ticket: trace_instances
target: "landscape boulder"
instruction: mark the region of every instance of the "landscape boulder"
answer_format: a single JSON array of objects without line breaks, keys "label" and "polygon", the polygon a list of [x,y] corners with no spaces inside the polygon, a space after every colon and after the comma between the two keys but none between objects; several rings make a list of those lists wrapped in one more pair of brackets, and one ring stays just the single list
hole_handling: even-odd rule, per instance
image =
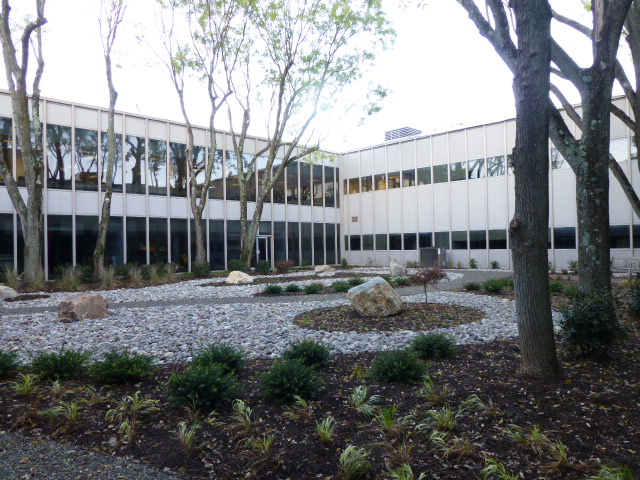
[{"label": "landscape boulder", "polygon": [[11,288],[5,285],[0,285],[0,301],[3,301],[7,299],[12,299],[18,296],[18,292]]},{"label": "landscape boulder", "polygon": [[387,317],[401,312],[403,308],[403,302],[401,297],[382,277],[376,277],[363,284],[352,288],[347,292],[347,296],[353,308],[362,315],[376,317]]},{"label": "landscape boulder", "polygon": [[73,297],[64,298],[60,303],[58,311],[60,321],[64,323],[68,323],[86,319],[104,318],[108,316],[108,302],[106,298],[96,293],[83,293]]},{"label": "landscape boulder", "polygon": [[243,272],[239,271],[232,271],[228,276],[225,283],[232,284],[242,284],[253,283],[253,277]]},{"label": "landscape boulder", "polygon": [[317,275],[321,277],[330,277],[335,275],[335,269],[327,265],[319,265],[321,266],[316,266],[314,270]]},{"label": "landscape boulder", "polygon": [[394,277],[404,277],[408,275],[407,270],[404,266],[401,265],[394,262],[390,262],[390,275]]}]

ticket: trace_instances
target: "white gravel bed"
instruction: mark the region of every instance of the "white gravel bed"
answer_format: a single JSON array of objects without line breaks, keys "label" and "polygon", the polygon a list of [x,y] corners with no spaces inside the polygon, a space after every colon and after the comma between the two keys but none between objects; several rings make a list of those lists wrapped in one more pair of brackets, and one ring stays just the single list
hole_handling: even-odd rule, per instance
[{"label": "white gravel bed", "polygon": [[[290,342],[311,338],[329,343],[335,351],[347,353],[388,350],[405,347],[419,333],[414,331],[365,333],[316,331],[298,327],[292,322],[296,315],[304,311],[343,304],[347,301],[307,301],[300,303],[203,305],[115,309],[108,318],[82,321],[68,324],[59,322],[55,311],[26,315],[6,315],[0,322],[0,349],[18,351],[23,360],[29,361],[35,353],[58,351],[62,347],[93,352],[97,356],[111,348],[124,349],[156,356],[160,364],[190,361],[192,352],[204,345],[224,341],[244,349],[253,357],[277,357]],[[430,302],[461,305],[481,309],[487,316],[479,322],[438,330],[453,336],[459,344],[474,343],[518,336],[515,321],[515,304],[512,300],[466,293],[445,291],[430,293]],[[424,301],[422,294],[404,298],[413,302]]]}]

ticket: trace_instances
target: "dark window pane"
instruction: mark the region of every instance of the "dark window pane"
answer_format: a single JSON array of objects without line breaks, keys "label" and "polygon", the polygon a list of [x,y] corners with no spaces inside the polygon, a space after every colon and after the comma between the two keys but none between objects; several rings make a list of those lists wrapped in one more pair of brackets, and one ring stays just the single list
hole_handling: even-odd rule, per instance
[{"label": "dark window pane", "polygon": [[[301,200],[301,205],[311,205],[311,166],[307,163],[303,162],[299,164],[300,168],[300,188],[301,192],[300,196]],[[305,253],[303,248],[303,250],[303,260]],[[309,250],[309,256],[311,253]]]},{"label": "dark window pane", "polygon": [[387,188],[387,184],[386,175],[384,174],[378,174],[374,176],[374,181],[375,189],[376,191],[381,190],[386,190]]},{"label": "dark window pane", "polygon": [[324,182],[323,177],[323,167],[320,165],[313,165],[313,206],[323,206],[323,200],[324,196],[323,187]]},{"label": "dark window pane", "polygon": [[150,262],[153,263],[161,262],[165,263],[168,262],[168,233],[167,218],[149,218],[149,234]]},{"label": "dark window pane", "polygon": [[187,170],[186,149],[186,145],[172,142],[169,143],[170,161],[171,168],[169,180],[170,186],[170,194],[173,196],[185,197],[187,192]]},{"label": "dark window pane", "polygon": [[408,187],[415,186],[415,180],[416,174],[415,170],[411,169],[412,170],[404,170],[402,173],[402,186],[404,187]]},{"label": "dark window pane", "polygon": [[[334,167],[326,166],[324,168],[324,182],[325,207],[335,207],[335,197],[334,174]],[[335,263],[334,261],[330,263]]]},{"label": "dark window pane", "polygon": [[144,194],[146,181],[145,178],[145,139],[141,137],[131,136],[126,136],[127,151],[125,161],[125,169],[126,189],[127,193],[131,193]]},{"label": "dark window pane", "polygon": [[400,234],[389,234],[389,250],[402,250],[402,235]]},{"label": "dark window pane", "polygon": [[48,248],[47,247],[49,274],[61,275],[61,268],[72,264],[72,217],[64,215],[48,215],[47,222]]},{"label": "dark window pane", "polygon": [[97,216],[86,216],[76,215],[75,219],[76,223],[76,263],[80,265],[93,265],[93,254],[98,235],[99,221]]},{"label": "dark window pane", "polygon": [[344,237],[344,240],[345,250],[350,250],[349,238],[346,234]]},{"label": "dark window pane", "polygon": [[353,179],[349,179],[349,194],[355,194],[359,193],[360,187],[359,182],[359,178],[351,178]]},{"label": "dark window pane", "polygon": [[72,138],[71,127],[67,127],[55,125],[47,125],[47,185],[49,188],[66,189],[71,189]]},{"label": "dark window pane", "polygon": [[[264,159],[260,162],[262,165],[254,165],[254,169],[250,167],[250,162],[253,156],[248,154],[243,154],[244,160],[244,169],[245,173],[251,172],[251,176],[247,179],[247,201],[251,202],[255,202],[257,197],[257,189],[256,185],[257,179],[255,173],[255,167],[264,169],[264,165],[266,164],[266,158],[262,157]],[[270,200],[270,196],[267,196],[268,199]]]},{"label": "dark window pane", "polygon": [[486,249],[487,244],[486,241],[486,232],[483,230],[479,231],[469,231],[470,243],[470,249]]},{"label": "dark window pane", "polygon": [[572,249],[576,248],[575,237],[575,227],[563,227],[561,228],[553,228],[554,240],[554,249]]},{"label": "dark window pane", "polygon": [[418,185],[424,185],[431,184],[431,167],[421,167],[423,168],[418,168],[417,172],[418,178]]},{"label": "dark window pane", "polygon": [[14,267],[13,252],[13,214],[0,214],[0,269],[6,266],[10,267]]},{"label": "dark window pane", "polygon": [[[190,239],[191,261],[192,263],[196,261],[196,252],[197,254],[196,247],[197,247],[196,242],[195,220],[190,218],[189,222],[190,226]],[[202,220],[203,238],[203,242],[206,254],[206,220]]]},{"label": "dark window pane", "polygon": [[434,247],[449,249],[449,232],[435,232],[435,242]]},{"label": "dark window pane", "polygon": [[109,221],[109,225],[105,250],[105,263],[107,264],[120,265],[124,263],[124,232],[123,217],[115,217],[111,216]]},{"label": "dark window pane", "polygon": [[156,195],[166,195],[167,179],[167,170],[166,166],[167,160],[167,146],[166,141],[149,139],[149,194]]},{"label": "dark window pane", "polygon": [[[10,173],[13,174],[13,152],[12,129],[12,119],[4,117],[0,117],[0,145],[2,158]],[[0,185],[4,185],[4,180],[0,174]],[[22,174],[24,177],[24,172]]]},{"label": "dark window pane", "polygon": [[293,261],[298,265],[300,260],[299,249],[299,223],[287,222],[287,228],[288,232],[287,237],[288,255],[288,259]]},{"label": "dark window pane", "polygon": [[[273,202],[278,203],[285,204],[286,193],[285,182],[286,174],[284,170],[282,174],[275,182],[273,189]],[[276,158],[274,161],[272,170],[274,178],[282,162],[282,159]],[[282,257],[283,260],[286,257]]]},{"label": "dark window pane", "polygon": [[75,186],[76,190],[84,190],[93,191],[97,190],[98,180],[98,132],[94,130],[90,130],[75,128]]},{"label": "dark window pane", "polygon": [[404,250],[417,250],[417,237],[415,233],[405,233],[404,236]]},{"label": "dark window pane", "polygon": [[489,249],[507,249],[507,234],[506,230],[489,230]]},{"label": "dark window pane", "polygon": [[[226,179],[226,200],[240,200],[240,192],[238,180],[238,171],[236,154],[232,151],[226,151],[226,169],[225,173]],[[228,261],[234,258],[228,257]]]},{"label": "dark window pane", "polygon": [[422,248],[427,248],[432,246],[432,234],[430,233],[420,233],[418,234],[419,238],[419,247]]},{"label": "dark window pane", "polygon": [[312,223],[301,223],[301,238],[302,242],[301,247],[301,263],[304,262],[308,265],[312,264],[313,259],[312,256]]},{"label": "dark window pane", "polygon": [[286,247],[287,243],[286,232],[286,222],[274,222],[273,227],[274,256],[274,261],[286,260]]},{"label": "dark window pane", "polygon": [[240,245],[240,220],[227,220],[227,262],[232,260],[239,259],[241,254]]},{"label": "dark window pane", "polygon": [[214,160],[214,165],[212,170],[210,186],[209,191],[209,199],[223,199],[224,197],[223,182],[224,184],[223,171],[223,151],[218,148],[215,152]]},{"label": "dark window pane", "polygon": [[467,249],[467,231],[455,231],[451,232],[452,244],[452,249]]},{"label": "dark window pane", "polygon": [[450,165],[450,177],[451,181],[460,181],[466,179],[466,162],[456,162],[451,164]]},{"label": "dark window pane", "polygon": [[324,247],[324,228],[322,223],[313,223],[314,245],[314,265],[321,265],[325,264]]},{"label": "dark window pane", "polygon": [[620,226],[610,226],[610,248],[630,248],[630,237],[629,226],[625,225]]},{"label": "dark window pane", "polygon": [[387,234],[376,234],[375,237],[376,246],[376,250],[388,250]]},{"label": "dark window pane", "polygon": [[182,219],[170,218],[170,225],[171,251],[171,262],[179,265],[180,270],[185,270],[188,265],[188,246],[187,223],[187,219]]},{"label": "dark window pane", "polygon": [[141,217],[127,217],[126,220],[127,257],[127,263],[146,264],[146,219]]},{"label": "dark window pane", "polygon": [[640,225],[634,225],[632,226],[633,244],[633,248],[640,248]]},{"label": "dark window pane", "polygon": [[361,249],[361,237],[358,235],[351,235],[350,238],[349,246],[351,251],[360,251]]},{"label": "dark window pane", "polygon": [[399,188],[400,186],[400,172],[391,172],[389,173],[388,174],[388,188],[391,189]]},{"label": "dark window pane", "polygon": [[340,208],[340,195],[339,188],[340,184],[339,173],[339,168],[335,167],[335,182],[336,194],[335,199],[337,208]]},{"label": "dark window pane", "polygon": [[433,167],[433,183],[444,183],[448,182],[448,174],[449,170],[448,165],[437,165]]},{"label": "dark window pane", "polygon": [[487,158],[487,164],[488,176],[498,176],[505,175],[506,171],[506,166],[505,157],[502,155],[496,156]]},{"label": "dark window pane", "polygon": [[325,232],[326,256],[326,264],[333,264],[337,263],[335,240],[335,224],[325,224]]},{"label": "dark window pane", "polygon": [[482,178],[486,176],[485,174],[484,159],[476,159],[474,160],[469,160],[468,165],[469,163],[468,179],[475,179]]},{"label": "dark window pane", "polygon": [[366,177],[361,177],[361,184],[362,192],[368,192],[373,190],[373,180],[371,176],[364,176]]},{"label": "dark window pane", "polygon": [[209,220],[209,244],[210,266],[211,270],[224,270],[225,266],[224,259],[224,242],[225,238],[224,231],[224,220]]},{"label": "dark window pane", "polygon": [[372,235],[363,235],[362,238],[362,244],[363,250],[374,250],[374,236]]},{"label": "dark window pane", "polygon": [[287,194],[287,204],[294,205],[298,205],[299,201],[298,186],[298,163],[294,162],[286,167],[286,172],[287,180],[286,178]]},{"label": "dark window pane", "polygon": [[[114,134],[115,142],[115,160],[113,168],[113,192],[123,192],[122,181],[122,177],[123,173],[122,168],[122,163],[123,149],[122,142],[123,142],[121,134]],[[108,133],[103,131],[101,136],[102,140],[101,154],[102,162],[102,173],[101,180],[103,192],[106,188],[106,177],[109,155],[109,148]]]}]

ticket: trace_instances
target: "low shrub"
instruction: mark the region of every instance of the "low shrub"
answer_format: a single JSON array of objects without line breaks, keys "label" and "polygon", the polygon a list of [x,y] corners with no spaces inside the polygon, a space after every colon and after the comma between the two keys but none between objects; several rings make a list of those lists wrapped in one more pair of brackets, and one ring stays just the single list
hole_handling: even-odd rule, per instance
[{"label": "low shrub", "polygon": [[577,260],[571,260],[568,262],[568,266],[569,270],[570,270],[576,274],[580,273],[579,272],[579,265]]},{"label": "low shrub", "polygon": [[295,262],[292,260],[280,260],[275,263],[275,267],[278,272],[286,273],[287,272],[292,268],[295,266]]},{"label": "low shrub", "polygon": [[0,350],[0,379],[8,377],[14,373],[20,365],[20,361],[18,355],[16,351],[10,352]]},{"label": "low shrub", "polygon": [[285,360],[300,360],[304,365],[319,368],[326,366],[331,355],[330,348],[327,344],[310,339],[307,339],[299,342],[290,344],[288,348],[282,353],[282,358]]},{"label": "low shrub", "polygon": [[564,334],[563,341],[570,349],[578,348],[582,355],[597,356],[605,355],[610,347],[624,335],[624,329],[617,317],[613,296],[608,292],[597,292],[580,292],[574,297],[571,305],[562,309],[563,317],[560,324]]},{"label": "low shrub", "polygon": [[75,266],[76,270],[78,270],[81,283],[84,284],[92,284],[94,280],[94,267],[91,265],[83,265],[79,266]]},{"label": "low shrub", "polygon": [[297,293],[302,291],[302,289],[298,284],[294,283],[290,284],[289,284],[285,287],[285,291],[289,293]]},{"label": "low shrub", "polygon": [[515,282],[514,278],[509,277],[507,278],[498,279],[502,284],[504,288],[511,289],[513,289],[515,284]]},{"label": "low shrub", "polygon": [[486,281],[481,284],[483,290],[488,293],[501,293],[504,288],[504,283],[497,279],[491,279]]},{"label": "low shrub", "polygon": [[378,276],[382,278],[388,283],[392,285],[393,285],[394,281],[394,277],[388,274],[382,274]]},{"label": "low shrub", "polygon": [[266,398],[274,400],[281,403],[290,403],[295,400],[296,395],[306,400],[312,396],[318,391],[320,384],[320,380],[314,368],[306,365],[299,360],[294,359],[276,362],[267,373],[263,374],[262,379],[262,385],[263,393]]},{"label": "low shrub", "polygon": [[308,294],[317,294],[323,291],[325,286],[319,283],[313,283],[308,285],[304,286],[304,292]]},{"label": "low shrub", "polygon": [[227,266],[227,270],[232,271],[240,271],[245,272],[247,271],[247,267],[245,263],[239,259],[233,259],[228,261]]},{"label": "low shrub", "polygon": [[156,262],[152,264],[152,267],[154,267],[156,275],[157,275],[161,278],[167,277],[169,266],[170,265],[165,262]]},{"label": "low shrub", "polygon": [[212,344],[199,350],[194,356],[192,362],[192,366],[207,367],[215,365],[219,365],[225,373],[236,373],[245,364],[247,356],[244,350],[234,347],[227,343],[221,343],[217,344]]},{"label": "low shrub", "polygon": [[638,321],[640,318],[640,282],[636,281],[631,284],[630,292],[630,296],[629,300],[627,304],[627,308],[630,316],[634,321]]},{"label": "low shrub", "polygon": [[143,264],[141,268],[141,272],[142,278],[146,281],[152,280],[152,276],[153,272],[152,265],[147,264]]},{"label": "low shrub", "polygon": [[256,264],[255,270],[256,272],[257,273],[265,275],[270,273],[271,271],[271,264],[269,261],[265,260],[258,260]]},{"label": "low shrub", "polygon": [[366,282],[365,281],[365,280],[359,277],[355,277],[347,280],[347,283],[351,286],[353,287],[358,286]]},{"label": "low shrub", "polygon": [[183,374],[173,373],[169,380],[168,389],[169,400],[176,405],[195,408],[203,412],[208,412],[218,405],[229,403],[240,395],[241,391],[236,376],[225,371],[221,365],[215,364],[208,366],[198,366],[190,367]]},{"label": "low shrub", "polygon": [[32,365],[32,369],[42,377],[46,379],[57,380],[61,380],[79,377],[86,373],[88,360],[90,355],[89,353],[76,350],[68,350],[62,349],[58,352],[44,353],[36,356],[33,360]]},{"label": "low shrub", "polygon": [[371,374],[373,378],[379,381],[393,382],[412,383],[418,382],[426,372],[426,365],[420,360],[415,352],[408,350],[396,350],[382,353],[373,361],[371,369]]},{"label": "low shrub", "polygon": [[579,286],[575,285],[565,285],[564,292],[565,295],[572,299],[577,297],[581,292]]},{"label": "low shrub", "polygon": [[501,267],[500,263],[498,261],[494,260],[490,262],[490,265],[491,269],[500,269]]},{"label": "low shrub", "polygon": [[473,269],[477,269],[478,268],[478,264],[476,259],[475,258],[471,258],[469,262],[469,268]]},{"label": "low shrub", "polygon": [[132,354],[126,351],[122,352],[112,350],[105,354],[102,360],[94,362],[90,369],[90,374],[99,381],[106,384],[115,384],[134,383],[144,378],[149,376],[154,372],[155,368],[153,363],[154,357],[148,355],[138,354]]},{"label": "low shrub", "polygon": [[336,281],[331,284],[332,289],[336,292],[340,293],[344,293],[348,291],[348,290],[353,287],[348,283],[345,281]]},{"label": "low shrub", "polygon": [[341,263],[341,268],[344,269],[348,269],[349,267],[349,266],[348,262],[346,258],[342,258]]},{"label": "low shrub", "polygon": [[193,275],[198,278],[204,278],[209,276],[210,270],[210,264],[207,262],[198,262],[194,261],[191,268]]},{"label": "low shrub", "polygon": [[410,279],[406,277],[396,277],[394,281],[397,286],[405,286],[409,284],[410,283]]},{"label": "low shrub", "polygon": [[549,291],[552,293],[561,293],[563,292],[565,288],[565,284],[561,281],[552,281],[550,282],[549,283]]},{"label": "low shrub", "polygon": [[423,360],[440,360],[450,358],[456,355],[458,351],[455,341],[450,337],[442,333],[432,332],[424,334],[419,334],[413,341],[410,348]]},{"label": "low shrub", "polygon": [[124,280],[128,280],[129,278],[129,269],[130,265],[128,264],[117,264],[119,265],[115,265],[115,273],[116,277],[122,278]]},{"label": "low shrub", "polygon": [[281,285],[273,284],[269,284],[271,285],[267,285],[263,290],[263,293],[269,295],[278,295],[283,293],[284,291],[283,287]]},{"label": "low shrub", "polygon": [[479,284],[476,282],[468,282],[464,284],[464,289],[468,291],[479,291],[481,288],[480,284]]}]

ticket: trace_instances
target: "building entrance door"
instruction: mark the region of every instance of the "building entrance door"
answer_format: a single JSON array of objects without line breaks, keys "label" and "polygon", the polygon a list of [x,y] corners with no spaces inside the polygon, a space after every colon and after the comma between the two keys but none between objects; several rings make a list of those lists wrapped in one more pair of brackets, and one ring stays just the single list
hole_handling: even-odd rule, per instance
[{"label": "building entrance door", "polygon": [[271,236],[258,236],[256,239],[256,260],[258,261],[263,260],[267,261],[272,262],[272,254],[271,249],[272,247]]}]

